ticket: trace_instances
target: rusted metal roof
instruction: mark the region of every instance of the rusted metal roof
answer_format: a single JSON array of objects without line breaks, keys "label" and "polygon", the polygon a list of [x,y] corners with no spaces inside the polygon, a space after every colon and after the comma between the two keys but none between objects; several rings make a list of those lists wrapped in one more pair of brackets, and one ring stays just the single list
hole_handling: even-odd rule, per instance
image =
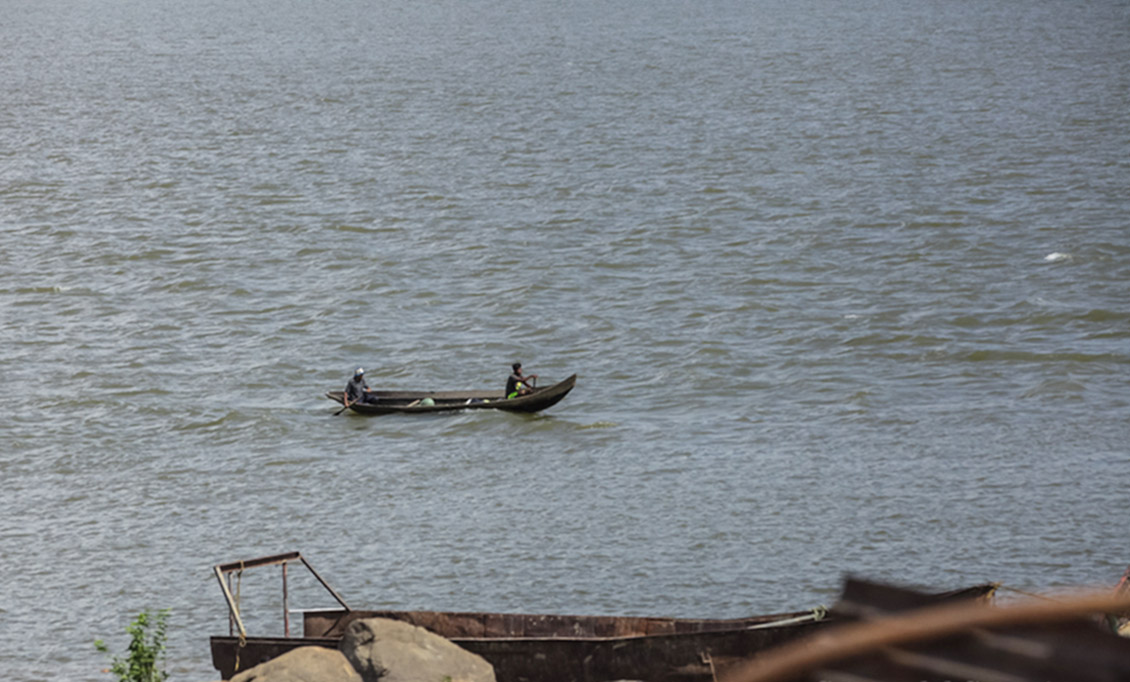
[{"label": "rusted metal roof", "polygon": [[723,677],[724,682],[1130,682],[1130,640],[1114,634],[1103,614],[1130,612],[1130,595],[1110,593],[1022,601],[994,605],[982,600],[964,600],[932,606],[924,594],[892,586],[849,579],[833,613],[849,621],[768,652]]}]

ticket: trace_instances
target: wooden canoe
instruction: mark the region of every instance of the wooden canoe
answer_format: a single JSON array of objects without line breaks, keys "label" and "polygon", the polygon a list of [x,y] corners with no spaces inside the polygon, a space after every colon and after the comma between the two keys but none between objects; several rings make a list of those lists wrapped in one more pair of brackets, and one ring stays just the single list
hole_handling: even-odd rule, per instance
[{"label": "wooden canoe", "polygon": [[[569,377],[551,386],[534,388],[529,394],[509,399],[505,398],[503,390],[437,391],[410,391],[386,390],[372,391],[379,401],[375,403],[354,403],[349,406],[350,410],[362,415],[379,415],[397,413],[417,414],[477,409],[494,409],[515,412],[533,413],[549,408],[564,398],[575,387],[576,373]],[[328,391],[326,397],[343,405],[343,391]]]}]

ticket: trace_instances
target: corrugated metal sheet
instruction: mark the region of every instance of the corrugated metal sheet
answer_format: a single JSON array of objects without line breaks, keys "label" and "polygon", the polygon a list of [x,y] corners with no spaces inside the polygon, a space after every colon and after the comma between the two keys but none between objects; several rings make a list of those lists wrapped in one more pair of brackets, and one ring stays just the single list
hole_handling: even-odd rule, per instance
[{"label": "corrugated metal sheet", "polygon": [[848,580],[834,612],[849,622],[767,653],[726,677],[723,682],[1130,682],[1130,640],[1114,634],[1104,613],[1130,610],[1130,595],[1113,593],[1026,601],[994,605],[978,599],[931,606],[927,596],[914,591],[860,580]]}]

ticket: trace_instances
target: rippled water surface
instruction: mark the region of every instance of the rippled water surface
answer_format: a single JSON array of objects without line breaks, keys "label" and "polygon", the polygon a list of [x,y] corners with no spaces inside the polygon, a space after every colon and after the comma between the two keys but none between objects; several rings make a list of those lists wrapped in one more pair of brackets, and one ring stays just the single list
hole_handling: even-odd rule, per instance
[{"label": "rippled water surface", "polygon": [[[846,573],[941,589],[989,580],[1028,590],[1113,583],[1126,567],[1130,362],[1130,5],[1122,1],[606,2],[220,2],[13,0],[0,21],[0,369],[6,391],[0,418],[1,667],[9,680],[107,680],[94,638],[124,649],[124,627],[140,609],[172,608],[169,669],[175,679],[214,679],[206,637],[228,630],[212,564],[300,549],[354,606],[723,617],[831,604]],[[356,364],[380,387],[499,388],[516,358],[547,381],[579,373],[578,387],[563,403],[536,417],[478,412],[425,418],[337,416],[322,392],[341,387]],[[253,632],[281,634],[277,574],[268,570],[241,585]],[[331,600],[294,569],[292,606],[328,606]]]}]

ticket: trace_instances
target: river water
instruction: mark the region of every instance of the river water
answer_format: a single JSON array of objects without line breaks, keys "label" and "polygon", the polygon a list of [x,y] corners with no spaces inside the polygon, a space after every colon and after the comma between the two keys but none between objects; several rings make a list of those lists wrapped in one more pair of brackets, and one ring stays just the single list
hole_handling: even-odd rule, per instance
[{"label": "river water", "polygon": [[[126,625],[141,609],[172,609],[167,666],[174,679],[214,680],[206,637],[228,631],[212,564],[300,549],[351,604],[361,607],[730,617],[831,604],[846,573],[938,590],[992,580],[1027,591],[1113,584],[1130,562],[1125,522],[1130,472],[1130,4],[1120,0],[603,1],[487,0],[480,2],[10,0],[0,24],[0,491],[0,666],[8,680],[108,680],[94,638],[124,651]],[[578,372],[578,388],[562,403],[537,417],[479,412],[424,418],[339,416],[323,396],[363,364],[374,387],[500,388],[515,359],[547,383]],[[278,569],[247,573],[241,587],[252,632],[281,635]],[[333,604],[300,569],[291,570],[293,607]]]}]

